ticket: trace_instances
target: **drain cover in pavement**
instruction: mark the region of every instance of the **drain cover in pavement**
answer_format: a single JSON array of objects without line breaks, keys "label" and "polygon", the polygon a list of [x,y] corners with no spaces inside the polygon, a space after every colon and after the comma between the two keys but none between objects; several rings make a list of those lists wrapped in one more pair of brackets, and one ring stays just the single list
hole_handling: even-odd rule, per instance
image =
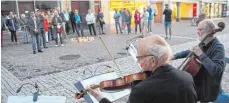
[{"label": "drain cover in pavement", "polygon": [[122,52],[118,52],[120,53],[116,53],[123,56],[127,55],[127,53]]},{"label": "drain cover in pavement", "polygon": [[38,69],[33,69],[35,73],[36,72],[40,72],[42,70]]},{"label": "drain cover in pavement", "polygon": [[82,56],[78,55],[65,55],[58,58],[61,60],[71,60],[78,59]]}]

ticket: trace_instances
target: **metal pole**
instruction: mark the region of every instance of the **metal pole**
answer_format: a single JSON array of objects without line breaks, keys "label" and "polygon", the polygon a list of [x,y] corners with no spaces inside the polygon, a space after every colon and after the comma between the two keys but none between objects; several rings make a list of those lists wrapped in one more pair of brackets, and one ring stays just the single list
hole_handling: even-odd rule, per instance
[{"label": "metal pole", "polygon": [[17,15],[19,18],[19,9],[18,4],[18,0],[16,0],[16,7]]},{"label": "metal pole", "polygon": [[35,12],[36,8],[35,0],[33,0],[34,4],[34,10]]}]

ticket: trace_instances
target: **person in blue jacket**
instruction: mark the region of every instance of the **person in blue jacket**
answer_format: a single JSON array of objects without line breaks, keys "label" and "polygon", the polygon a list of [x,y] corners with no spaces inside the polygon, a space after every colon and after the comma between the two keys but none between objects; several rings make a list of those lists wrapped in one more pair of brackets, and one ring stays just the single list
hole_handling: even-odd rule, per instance
[{"label": "person in blue jacket", "polygon": [[148,15],[149,13],[148,22],[148,33],[151,32],[152,32],[152,7],[151,9],[150,4],[147,9]]}]

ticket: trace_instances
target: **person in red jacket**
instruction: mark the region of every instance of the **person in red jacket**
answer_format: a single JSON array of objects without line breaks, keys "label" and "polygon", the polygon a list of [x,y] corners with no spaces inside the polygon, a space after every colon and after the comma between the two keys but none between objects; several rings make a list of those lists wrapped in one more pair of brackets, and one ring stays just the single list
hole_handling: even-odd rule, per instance
[{"label": "person in red jacket", "polygon": [[141,23],[140,12],[136,9],[134,16],[135,24],[135,35],[137,32],[137,27],[139,24],[139,29],[141,34]]},{"label": "person in red jacket", "polygon": [[48,35],[49,25],[48,21],[48,17],[45,13],[44,24],[45,33],[45,37],[47,44],[49,42]]}]

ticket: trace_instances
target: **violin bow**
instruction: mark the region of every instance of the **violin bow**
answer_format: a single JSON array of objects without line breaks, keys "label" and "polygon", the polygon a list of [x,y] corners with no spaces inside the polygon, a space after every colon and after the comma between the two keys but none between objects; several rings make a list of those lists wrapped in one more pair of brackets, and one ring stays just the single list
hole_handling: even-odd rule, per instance
[{"label": "violin bow", "polygon": [[117,64],[114,59],[107,47],[101,37],[99,37],[99,38],[107,51],[112,59],[114,63],[119,71],[121,75],[122,77],[123,75]]}]

